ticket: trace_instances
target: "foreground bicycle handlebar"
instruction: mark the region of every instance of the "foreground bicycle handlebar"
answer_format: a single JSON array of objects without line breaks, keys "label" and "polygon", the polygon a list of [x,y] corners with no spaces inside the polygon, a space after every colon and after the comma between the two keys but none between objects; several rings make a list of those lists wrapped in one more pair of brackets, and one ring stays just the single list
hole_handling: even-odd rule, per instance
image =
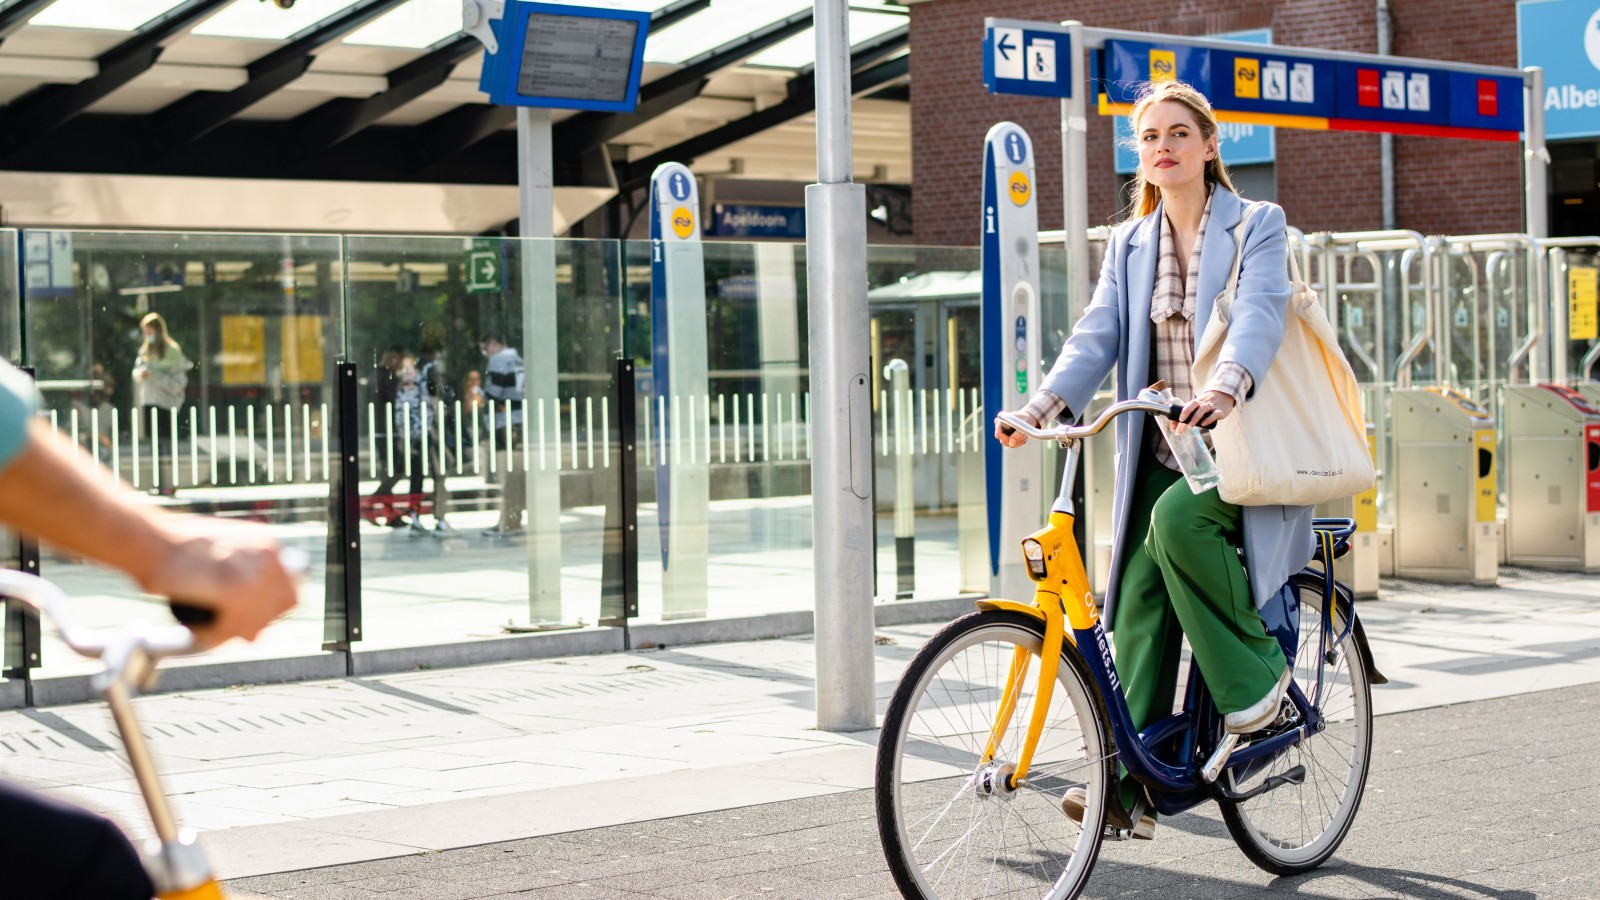
[{"label": "foreground bicycle handlebar", "polygon": [[1178,420],[1183,408],[1182,404],[1169,404],[1161,400],[1145,397],[1151,392],[1146,389],[1137,398],[1113,404],[1105,409],[1093,422],[1082,425],[1061,425],[1049,428],[1036,427],[1012,411],[997,413],[996,420],[1031,439],[1038,440],[1053,440],[1065,443],[1092,436],[1100,432],[1117,416],[1130,412],[1146,412]]},{"label": "foreground bicycle handlebar", "polygon": [[[137,620],[115,629],[90,629],[74,619],[67,607],[67,597],[57,586],[35,575],[14,571],[0,571],[0,597],[15,598],[52,623],[65,644],[80,655],[101,661],[105,668],[93,676],[93,686],[107,703],[149,813],[156,838],[145,850],[145,865],[161,900],[221,900],[223,895],[192,829],[179,827],[168,802],[147,743],[132,706],[132,697],[151,687],[159,660],[195,651],[194,634],[187,625],[155,625]],[[210,609],[172,601],[172,611],[179,620],[197,626],[212,620]],[[308,557],[301,551],[286,548],[280,557],[285,568],[297,577],[308,568]]]}]

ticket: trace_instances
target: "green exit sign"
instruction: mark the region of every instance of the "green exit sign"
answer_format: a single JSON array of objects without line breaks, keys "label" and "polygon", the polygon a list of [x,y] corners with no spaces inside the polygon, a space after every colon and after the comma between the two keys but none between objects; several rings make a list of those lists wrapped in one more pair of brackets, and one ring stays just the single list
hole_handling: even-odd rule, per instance
[{"label": "green exit sign", "polygon": [[503,291],[503,259],[498,242],[491,239],[473,239],[465,257],[466,274],[466,288],[468,293],[489,293]]}]

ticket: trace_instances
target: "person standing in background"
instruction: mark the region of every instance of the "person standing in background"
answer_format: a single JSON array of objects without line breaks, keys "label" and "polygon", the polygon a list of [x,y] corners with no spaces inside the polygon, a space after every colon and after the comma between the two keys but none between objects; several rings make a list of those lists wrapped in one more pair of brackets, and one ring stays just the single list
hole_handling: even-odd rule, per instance
[{"label": "person standing in background", "polygon": [[143,340],[133,371],[135,401],[140,417],[135,433],[148,433],[152,439],[150,459],[157,473],[154,479],[163,495],[171,496],[175,491],[170,470],[164,480],[159,473],[162,461],[160,449],[176,453],[174,419],[185,401],[189,370],[192,364],[184,355],[179,344],[170,337],[164,317],[152,311],[141,319]]},{"label": "person standing in background", "polygon": [[[394,344],[385,350],[374,370],[369,388],[373,408],[371,418],[375,445],[381,463],[377,466],[384,474],[372,496],[384,504],[383,508],[393,508],[393,489],[403,471],[404,449],[397,458],[392,447],[395,433],[395,407],[400,374],[405,355],[403,348]],[[406,524],[404,517],[395,511],[385,523],[391,527],[400,527]]]},{"label": "person standing in background", "polygon": [[505,345],[503,336],[497,332],[486,332],[480,338],[480,348],[487,359],[484,381],[484,392],[489,408],[489,428],[494,432],[496,449],[504,466],[501,515],[498,527],[483,530],[489,537],[507,537],[521,534],[526,489],[525,474],[513,470],[516,449],[522,442],[523,408],[525,393],[523,361],[516,350]]},{"label": "person standing in background", "polygon": [[[432,507],[435,520],[434,531],[444,533],[453,530],[445,518],[448,507],[448,491],[445,479],[454,456],[449,447],[449,424],[454,413],[454,388],[447,383],[443,359],[444,327],[437,323],[423,325],[417,365],[417,380],[421,404],[424,408],[413,439],[417,442],[417,462],[413,470],[411,492],[419,496],[422,491],[422,460],[424,456],[433,482]],[[419,517],[414,515],[412,521],[413,530],[421,530]],[[427,439],[423,442],[421,429],[427,429]],[[426,453],[421,453],[425,443]]]}]

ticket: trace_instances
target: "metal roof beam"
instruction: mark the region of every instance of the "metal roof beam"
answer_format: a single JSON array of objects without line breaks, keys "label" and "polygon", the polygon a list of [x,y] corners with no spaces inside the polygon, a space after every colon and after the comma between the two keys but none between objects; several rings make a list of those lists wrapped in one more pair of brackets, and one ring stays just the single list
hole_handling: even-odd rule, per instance
[{"label": "metal roof beam", "polygon": [[204,136],[250,107],[303,75],[312,64],[318,51],[401,4],[407,0],[362,0],[339,14],[319,22],[282,47],[247,65],[248,81],[229,92],[196,91],[155,113],[155,132],[165,147],[181,146]]},{"label": "metal roof beam", "polygon": [[16,0],[0,10],[0,42],[25,26],[31,18],[51,5],[56,0]]},{"label": "metal roof beam", "polygon": [[455,67],[481,49],[479,41],[472,37],[460,37],[387,74],[388,89],[364,100],[342,98],[329,101],[299,116],[291,125],[290,152],[297,158],[304,158],[342,142],[410,102],[443,84]]},{"label": "metal roof beam", "polygon": [[166,45],[233,0],[191,0],[145,26],[125,41],[97,57],[98,75],[74,85],[50,85],[39,88],[9,105],[0,116],[0,158],[7,157],[34,143],[148,70],[159,59]]},{"label": "metal roof beam", "polygon": [[[811,112],[815,106],[815,75],[805,74],[790,80],[788,99],[774,106],[689,139],[644,158],[619,167],[618,181],[620,190],[625,191],[637,188],[647,183],[656,167],[663,163],[676,161],[688,164],[698,157]],[[909,70],[909,55],[902,55],[855,72],[852,76],[852,95],[856,96],[876,91],[886,84],[905,76]]]},{"label": "metal roof beam", "polygon": [[676,0],[652,12],[650,29],[654,33],[678,23],[697,13],[709,8],[712,0]]},{"label": "metal roof beam", "polygon": [[[581,113],[555,126],[554,138],[557,147],[586,149],[601,145],[667,112],[697,95],[699,90],[687,95],[683,89],[692,84],[703,84],[710,75],[744,60],[810,27],[815,10],[806,10],[769,24],[686,61],[681,68],[641,87],[638,109],[631,113]],[[683,98],[669,105],[656,102],[662,98],[675,95]]]}]

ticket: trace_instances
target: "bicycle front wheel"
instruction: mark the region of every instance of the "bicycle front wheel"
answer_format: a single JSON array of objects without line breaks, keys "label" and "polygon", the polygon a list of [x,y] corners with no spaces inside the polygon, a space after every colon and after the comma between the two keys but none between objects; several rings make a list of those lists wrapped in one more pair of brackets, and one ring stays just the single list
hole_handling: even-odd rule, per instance
[{"label": "bicycle front wheel", "polygon": [[[1291,875],[1317,868],[1333,854],[1350,829],[1359,806],[1371,760],[1372,718],[1368,662],[1353,630],[1319,659],[1320,633],[1324,626],[1321,585],[1317,580],[1303,578],[1296,581],[1301,606],[1300,641],[1292,678],[1309,697],[1316,688],[1319,665],[1324,685],[1319,703],[1326,727],[1240,779],[1234,769],[1224,773],[1234,791],[1244,791],[1297,766],[1305,766],[1305,780],[1299,785],[1283,785],[1244,802],[1221,802],[1221,810],[1228,829],[1245,855],[1260,868],[1277,875]],[[1333,634],[1346,628],[1343,614],[1334,612]]]},{"label": "bicycle front wheel", "polygon": [[[1115,771],[1104,718],[1080,656],[1064,651],[1042,733],[1027,776],[1018,785],[1010,782],[1036,705],[1044,623],[1017,612],[983,611],[959,618],[930,639],[909,665],[887,709],[878,749],[875,784],[877,821],[888,864],[904,897],[928,900],[1007,897],[1061,900],[1078,896],[1088,878],[1100,846],[1107,794]],[[1075,822],[1062,810],[1063,793],[1075,786],[1085,791],[1083,822]],[[1013,708],[993,756],[984,754],[1006,705]],[[1008,681],[1018,660],[1026,663],[1013,703],[1005,703]]]}]

